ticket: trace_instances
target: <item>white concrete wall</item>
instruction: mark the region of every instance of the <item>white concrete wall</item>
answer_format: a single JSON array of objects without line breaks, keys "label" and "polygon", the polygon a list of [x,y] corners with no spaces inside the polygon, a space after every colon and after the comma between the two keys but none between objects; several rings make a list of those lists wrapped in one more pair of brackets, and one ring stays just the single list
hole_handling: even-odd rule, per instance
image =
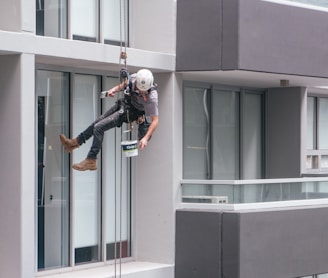
[{"label": "white concrete wall", "polygon": [[178,82],[174,74],[159,74],[155,75],[155,80],[159,86],[159,126],[145,150],[141,151],[136,162],[136,182],[134,190],[136,196],[135,215],[135,226],[136,230],[135,239],[135,250],[134,254],[137,260],[172,264],[174,263],[175,241],[175,218],[176,196],[179,188],[181,157],[181,138],[182,130],[179,126],[181,121],[181,109],[180,102],[181,98],[177,90],[178,86]]},{"label": "white concrete wall", "polygon": [[13,31],[18,32],[22,31],[35,33],[35,0],[2,0],[0,3],[0,30]]},{"label": "white concrete wall", "polygon": [[[36,23],[36,1],[34,0],[20,0],[21,4],[21,10],[20,8],[21,14],[21,30],[24,32],[35,33]],[[16,1],[18,0],[14,0]]]},{"label": "white concrete wall", "polygon": [[147,50],[175,54],[176,26],[176,0],[158,0],[154,1],[150,0],[140,0],[136,1],[130,1],[130,47]]},{"label": "white concrete wall", "polygon": [[35,231],[36,215],[35,211],[36,201],[36,195],[35,191],[36,185],[36,167],[37,163],[36,156],[36,134],[37,134],[35,122],[36,105],[35,104],[35,56],[32,54],[22,54],[20,68],[21,72],[20,85],[20,92],[19,105],[21,120],[20,130],[21,134],[20,139],[21,185],[21,196],[20,200],[21,204],[21,236],[20,234],[21,242],[21,278],[30,278],[36,267],[36,259],[34,255],[36,247],[36,235]]},{"label": "white concrete wall", "polygon": [[[0,190],[0,220],[2,224],[0,231],[0,277],[21,278],[29,278],[34,277],[36,258],[35,224],[37,220],[35,210],[36,159],[35,94],[35,62],[57,67],[65,66],[70,69],[81,69],[97,73],[110,70],[117,71],[117,59],[120,47],[76,41],[34,36],[35,26],[35,0],[8,0],[0,2],[0,52],[10,54],[0,56],[0,126],[1,130],[0,141],[0,150],[3,161],[0,168],[1,185]],[[133,48],[128,49],[128,63],[130,71],[143,67],[151,68],[155,73],[156,81],[159,85],[160,97],[160,125],[148,146],[137,159],[134,209],[135,223],[134,248],[133,253],[136,259],[174,264],[175,208],[181,170],[181,139],[182,130],[179,126],[181,119],[175,119],[176,115],[181,113],[181,99],[175,95],[182,86],[173,73],[175,66],[175,0],[146,1],[141,0],[135,8],[136,1],[130,1],[134,12],[132,16],[134,24]],[[142,17],[144,7],[154,11],[147,17]],[[144,27],[149,28],[144,32]],[[167,73],[157,73],[163,71]]]},{"label": "white concrete wall", "polygon": [[0,149],[2,160],[0,171],[1,180],[0,193],[0,219],[1,223],[0,236],[0,263],[1,273],[6,277],[19,277],[21,271],[19,267],[21,260],[20,256],[21,246],[20,234],[21,230],[21,210],[21,204],[20,200],[21,196],[21,177],[20,173],[21,169],[20,154],[20,113],[19,109],[20,89],[20,63],[19,56],[0,56],[0,112],[1,110],[0,125],[1,132],[0,141]]},{"label": "white concrete wall", "polygon": [[13,31],[20,31],[21,29],[21,0],[13,0],[9,1],[1,1],[0,4],[0,30]]},{"label": "white concrete wall", "polygon": [[0,139],[0,151],[2,160],[0,170],[1,183],[0,190],[0,219],[1,223],[0,236],[0,261],[1,277],[22,278],[28,278],[33,277],[35,261],[34,253],[35,237],[34,227],[35,203],[35,144],[34,75],[34,55],[23,55],[0,56],[0,110],[1,112],[0,123],[1,134]]}]

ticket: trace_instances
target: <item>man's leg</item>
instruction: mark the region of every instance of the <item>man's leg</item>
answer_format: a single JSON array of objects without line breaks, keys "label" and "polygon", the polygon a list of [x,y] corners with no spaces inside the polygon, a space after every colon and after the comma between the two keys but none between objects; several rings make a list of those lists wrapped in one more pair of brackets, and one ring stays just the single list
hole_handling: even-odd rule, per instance
[{"label": "man's leg", "polygon": [[65,149],[68,153],[72,152],[73,150],[77,148],[88,140],[93,134],[95,124],[112,114],[120,108],[119,104],[119,100],[109,108],[104,114],[100,116],[90,125],[74,139],[70,139],[65,136],[64,134],[60,134],[60,140]]},{"label": "man's leg", "polygon": [[121,125],[124,119],[124,115],[123,111],[117,111],[112,114],[102,118],[101,120],[94,123],[93,128],[93,142],[89,152],[86,159],[79,163],[72,166],[74,170],[75,169],[80,171],[91,170],[96,170],[97,166],[96,162],[97,156],[102,146],[103,136],[104,136],[104,132],[110,129]]}]

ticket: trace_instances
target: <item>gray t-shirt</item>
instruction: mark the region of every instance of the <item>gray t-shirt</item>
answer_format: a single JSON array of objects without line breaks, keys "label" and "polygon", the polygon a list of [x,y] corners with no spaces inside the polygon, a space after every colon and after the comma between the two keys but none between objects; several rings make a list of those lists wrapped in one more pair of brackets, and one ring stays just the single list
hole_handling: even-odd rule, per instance
[{"label": "gray t-shirt", "polygon": [[159,115],[158,106],[158,98],[157,85],[153,84],[146,94],[141,94],[136,86],[136,74],[132,74],[130,77],[131,86],[130,87],[131,93],[130,91],[131,97],[131,103],[134,107],[140,111],[144,111],[146,117],[157,116]]}]

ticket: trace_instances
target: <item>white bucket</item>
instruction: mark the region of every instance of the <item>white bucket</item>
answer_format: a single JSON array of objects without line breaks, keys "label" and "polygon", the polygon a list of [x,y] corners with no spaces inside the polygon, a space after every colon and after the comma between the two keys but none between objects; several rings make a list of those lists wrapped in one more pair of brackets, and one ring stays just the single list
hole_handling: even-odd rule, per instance
[{"label": "white bucket", "polygon": [[121,141],[122,151],[125,155],[127,157],[137,156],[138,154],[138,141],[136,140],[132,141]]}]

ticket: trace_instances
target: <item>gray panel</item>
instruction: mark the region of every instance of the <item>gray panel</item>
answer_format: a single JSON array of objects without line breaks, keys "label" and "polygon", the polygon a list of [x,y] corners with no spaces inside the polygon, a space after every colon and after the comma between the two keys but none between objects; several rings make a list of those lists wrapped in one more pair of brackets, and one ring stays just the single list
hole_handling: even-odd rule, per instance
[{"label": "gray panel", "polygon": [[222,70],[233,70],[238,69],[238,47],[239,43],[238,38],[238,21],[239,10],[238,8],[239,4],[239,0],[222,0],[222,19],[223,17],[222,24]]},{"label": "gray panel", "polygon": [[300,121],[301,117],[301,110],[302,100],[305,96],[305,88],[281,88],[269,89],[267,95],[267,148],[266,178],[293,178],[300,177],[301,173],[301,159],[300,155],[301,151],[301,125]]},{"label": "gray panel", "polygon": [[240,244],[240,229],[239,224],[240,220],[239,217],[239,213],[223,213],[222,218],[222,273],[222,277],[232,277],[236,278],[240,277],[239,255],[240,249],[239,250]]},{"label": "gray panel", "polygon": [[198,70],[219,69],[221,66],[221,52],[220,48],[221,40],[221,4],[222,0],[208,0],[204,1],[196,0],[179,0],[177,3],[177,30],[176,53],[176,67],[177,71],[188,70]]},{"label": "gray panel", "polygon": [[328,272],[328,216],[328,207],[323,208],[297,209],[290,210],[270,211],[240,213],[240,277],[245,278],[277,278],[298,277],[310,275],[317,273],[324,273]]},{"label": "gray panel", "polygon": [[221,212],[215,212],[185,211],[181,210],[176,212],[176,235],[175,278],[206,278],[221,277]]},{"label": "gray panel", "polygon": [[299,75],[321,77],[328,77],[328,54],[326,46],[328,42],[327,32],[328,28],[327,12],[280,4],[259,0],[249,0],[245,1],[237,0],[178,0],[177,5],[176,71],[213,70],[232,70],[237,69],[241,70]]},{"label": "gray panel", "polygon": [[239,61],[240,69],[311,76],[328,77],[328,54],[326,46],[328,42],[327,29],[328,31],[328,16],[327,12],[320,11],[285,5],[265,1],[255,0],[250,0],[246,1],[240,1],[239,28],[239,32],[240,36],[239,41]]},{"label": "gray panel", "polygon": [[252,210],[239,212],[194,211],[181,210],[176,212],[176,255],[175,278],[211,278],[215,277],[238,278],[288,278],[301,277],[321,273],[328,273],[328,207],[296,207],[291,208]]}]

